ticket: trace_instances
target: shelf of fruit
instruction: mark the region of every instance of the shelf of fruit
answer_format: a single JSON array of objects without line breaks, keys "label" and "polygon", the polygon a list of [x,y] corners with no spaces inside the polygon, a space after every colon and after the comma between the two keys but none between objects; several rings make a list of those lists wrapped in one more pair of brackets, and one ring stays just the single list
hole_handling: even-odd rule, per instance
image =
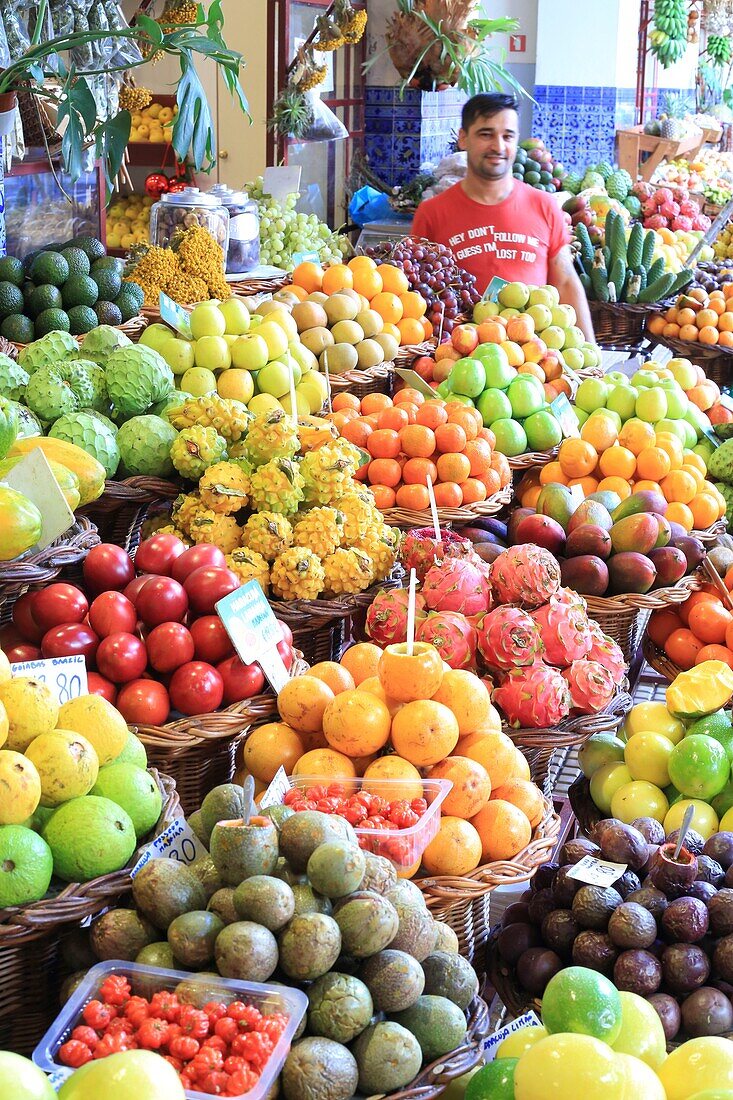
[{"label": "shelf of fruit", "polygon": [[[728,627],[733,618],[731,614],[731,599],[727,594],[733,584],[733,573],[730,569],[731,549],[720,544],[709,551],[704,570],[706,582],[701,589],[675,608],[654,613],[649,621],[644,646],[645,655],[650,664],[669,681],[674,680],[680,671],[685,671],[706,660],[718,660],[733,665],[733,649],[728,643],[733,640],[733,629],[729,634]],[[717,570],[721,566],[719,578],[709,569],[710,564]],[[729,568],[722,568],[727,562]]]},{"label": "shelf of fruit", "polygon": [[[691,353],[697,358],[733,355],[733,333],[729,327],[733,322],[732,312],[727,309],[728,298],[733,291],[728,290],[730,284],[726,283],[719,289],[713,290],[709,295],[703,290],[694,288],[678,297],[675,303],[662,312],[653,313],[647,320],[647,330],[649,334],[676,351]],[[692,353],[691,345],[697,345]]]}]

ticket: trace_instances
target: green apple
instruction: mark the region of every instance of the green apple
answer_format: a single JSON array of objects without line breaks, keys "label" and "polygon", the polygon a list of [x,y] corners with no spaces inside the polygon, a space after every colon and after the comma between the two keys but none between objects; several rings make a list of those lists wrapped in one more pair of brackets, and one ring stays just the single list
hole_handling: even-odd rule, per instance
[{"label": "green apple", "polygon": [[667,389],[667,414],[669,418],[676,420],[681,420],[684,416],[689,406],[689,401],[687,395],[677,386],[673,389]]},{"label": "green apple", "polygon": [[630,387],[631,383],[628,377],[622,371],[613,371],[608,373],[604,376],[607,382],[616,386],[620,385]]},{"label": "green apple", "polygon": [[697,372],[695,367],[689,360],[681,358],[674,358],[668,361],[667,367],[682,389],[686,391],[694,387],[697,383]]},{"label": "green apple", "polygon": [[209,393],[213,393],[217,392],[217,382],[216,377],[212,371],[208,369],[200,367],[193,367],[186,371],[181,379],[182,388],[193,394],[196,397],[203,396]]},{"label": "green apple", "polygon": [[194,344],[181,338],[172,337],[162,343],[158,351],[169,365],[175,375],[181,375],[194,366]]},{"label": "green apple", "polygon": [[[158,1054],[148,1050],[128,1050],[86,1063],[64,1082],[59,1093],[59,1100],[97,1100],[105,1094],[118,1100],[185,1100],[184,1087],[175,1069]],[[2,1093],[9,1100],[15,1100],[12,1093]]]},{"label": "green apple", "polygon": [[269,412],[273,410],[282,408],[280,401],[271,395],[266,393],[258,393],[248,402],[248,409],[253,415],[257,415]]},{"label": "green apple", "polygon": [[[565,338],[563,348],[568,349],[576,349],[580,350],[582,356],[582,348],[585,341],[585,336],[581,329],[573,324],[564,329]],[[571,309],[571,307],[561,307],[567,309]]]},{"label": "green apple", "polygon": [[687,435],[686,428],[691,427],[684,421],[665,418],[662,418],[654,423],[655,432],[667,432],[676,436],[683,445],[686,445]]},{"label": "green apple", "polygon": [[659,380],[654,372],[643,369],[640,369],[634,373],[631,379],[631,384],[637,388],[650,388],[659,384]]},{"label": "green apple", "polygon": [[311,371],[318,371],[318,360],[315,354],[307,348],[299,341],[299,340],[290,342],[288,349],[292,357],[299,366],[303,376]]},{"label": "green apple", "polygon": [[500,307],[495,301],[484,300],[477,303],[473,312],[473,322],[478,325],[498,315],[500,311]]},{"label": "green apple", "polygon": [[296,359],[295,359],[287,349],[286,352],[276,360],[272,362],[282,362],[294,376],[294,384],[297,386],[302,377],[302,371]]},{"label": "green apple", "polygon": [[289,393],[291,372],[288,365],[275,358],[259,371],[257,380],[258,388],[261,392],[280,399]]},{"label": "green apple", "polygon": [[234,399],[247,404],[254,395],[254,383],[251,373],[247,370],[236,368],[231,368],[220,373],[217,380],[217,390],[220,396],[229,399]]},{"label": "green apple", "polygon": [[15,1053],[8,1051],[0,1051],[0,1095],[7,1100],[57,1100],[56,1093],[45,1074],[29,1060]]},{"label": "green apple", "polygon": [[226,328],[225,319],[218,305],[208,302],[195,306],[190,316],[191,333],[196,341],[201,337],[222,337]]},{"label": "green apple", "polygon": [[286,352],[290,338],[283,327],[273,322],[268,318],[264,323],[259,326],[257,333],[265,342],[267,347],[269,360],[276,360]]},{"label": "green apple", "polygon": [[322,395],[321,390],[315,381],[322,376],[314,372],[313,379],[307,378],[297,387],[296,392],[298,399],[302,396],[307,401],[309,408],[308,410],[310,414],[317,414],[323,405],[325,399]]},{"label": "green apple", "polygon": [[667,416],[667,392],[660,387],[642,389],[637,398],[635,413],[636,417],[649,423],[653,423]]},{"label": "green apple", "polygon": [[256,313],[252,313],[250,320],[250,330],[257,328],[263,323],[263,319],[260,315]]},{"label": "green apple", "polygon": [[519,316],[521,310],[511,307],[506,307],[501,310],[499,315],[504,318],[509,318]]},{"label": "green apple", "polygon": [[543,286],[532,289],[529,296],[529,302],[530,306],[541,305],[551,310],[553,306],[557,304],[557,298],[549,291],[555,291],[556,288],[552,287]]},{"label": "green apple", "polygon": [[279,308],[268,313],[265,318],[265,323],[269,325],[275,325],[282,329],[285,333],[288,341],[298,338],[298,328],[295,320],[292,316],[289,311],[283,308]]},{"label": "green apple", "polygon": [[601,358],[600,356],[599,349],[594,345],[586,342],[581,349],[583,353],[585,367],[594,367],[600,365]]},{"label": "green apple", "polygon": [[559,304],[559,290],[553,285],[546,284],[537,288],[535,293],[542,292],[544,297],[549,298],[549,303],[551,308]]},{"label": "green apple", "polygon": [[[555,325],[550,325],[542,330],[542,338],[549,349],[560,350],[564,347],[565,339],[565,330]],[[544,307],[532,307],[535,308],[546,308]]]},{"label": "green apple", "polygon": [[562,328],[568,328],[574,325],[576,321],[576,317],[574,309],[570,306],[566,305],[556,305],[551,308],[552,324]]},{"label": "green apple", "polygon": [[552,322],[551,308],[546,304],[536,303],[529,306],[526,311],[534,320],[536,332],[542,332],[548,328]]},{"label": "green apple", "polygon": [[242,299],[234,296],[220,303],[219,310],[225,321],[225,334],[242,335],[248,332],[250,327],[250,313]]},{"label": "green apple", "polygon": [[173,337],[174,333],[167,325],[159,323],[154,323],[146,327],[140,338],[139,343],[159,351],[162,344]]},{"label": "green apple", "polygon": [[235,367],[252,371],[260,370],[267,364],[269,353],[267,342],[258,334],[250,332],[236,339],[231,348],[231,364]]},{"label": "green apple", "polygon": [[227,369],[231,364],[231,355],[229,347],[222,336],[202,336],[196,340],[194,347],[194,361],[196,366],[206,368],[211,371]]},{"label": "green apple", "polygon": [[491,343],[480,345],[475,351],[474,358],[480,359],[484,367],[486,388],[492,388],[505,390],[517,375],[517,371],[509,363],[507,355],[503,348],[498,344]]},{"label": "green apple", "polygon": [[530,296],[530,289],[526,284],[519,282],[510,282],[503,286],[498,293],[498,299],[502,306],[519,310],[523,309],[528,304]]},{"label": "green apple", "polygon": [[[296,389],[295,393],[296,401],[296,416],[302,416],[311,415],[311,410],[309,398],[306,394]],[[280,402],[286,413],[292,416],[292,405],[290,393],[289,393],[280,398]]]},{"label": "green apple", "polygon": [[575,405],[589,413],[605,407],[609,392],[609,388],[603,379],[589,378],[581,381],[575,396]]},{"label": "green apple", "polygon": [[582,349],[574,347],[563,347],[563,354],[566,365],[571,369],[575,371],[581,370],[584,365],[584,357]]},{"label": "green apple", "polygon": [[230,349],[233,345],[239,338],[237,335],[225,333],[222,338]]},{"label": "green apple", "polygon": [[630,386],[616,385],[609,392],[606,403],[606,410],[616,412],[623,422],[634,415],[636,396],[635,392]]}]

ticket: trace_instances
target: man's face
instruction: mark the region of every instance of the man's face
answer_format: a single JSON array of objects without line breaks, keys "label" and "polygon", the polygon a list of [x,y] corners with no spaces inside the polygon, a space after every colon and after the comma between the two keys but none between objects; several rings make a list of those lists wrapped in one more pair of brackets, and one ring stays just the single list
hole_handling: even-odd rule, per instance
[{"label": "man's face", "polygon": [[460,129],[458,137],[459,148],[467,152],[469,170],[483,180],[499,180],[511,173],[518,142],[518,116],[514,110],[506,109],[496,114],[477,118],[470,126],[468,130]]}]

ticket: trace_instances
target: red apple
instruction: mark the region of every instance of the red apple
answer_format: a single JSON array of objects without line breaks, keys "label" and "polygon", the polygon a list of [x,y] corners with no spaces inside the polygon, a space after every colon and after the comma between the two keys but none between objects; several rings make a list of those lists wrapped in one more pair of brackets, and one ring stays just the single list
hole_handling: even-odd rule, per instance
[{"label": "red apple", "polygon": [[454,348],[461,353],[462,356],[470,356],[478,345],[479,339],[476,325],[463,324],[456,327],[452,332],[451,341]]}]

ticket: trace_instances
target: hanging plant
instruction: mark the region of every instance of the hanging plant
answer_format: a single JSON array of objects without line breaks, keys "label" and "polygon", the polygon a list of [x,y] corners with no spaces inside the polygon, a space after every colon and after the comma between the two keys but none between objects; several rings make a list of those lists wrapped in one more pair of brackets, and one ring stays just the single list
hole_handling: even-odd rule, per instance
[{"label": "hanging plant", "polygon": [[141,111],[149,105],[152,101],[152,91],[144,87],[137,87],[129,76],[120,88],[118,101],[120,109],[132,113]]},{"label": "hanging plant", "polygon": [[268,128],[277,132],[282,135],[300,139],[306,135],[314,120],[313,110],[303,90],[291,82],[288,82],[274,103],[272,116],[268,123]]},{"label": "hanging plant", "polygon": [[166,0],[163,11],[157,21],[161,26],[180,25],[191,25],[196,23],[197,13],[197,5],[191,0]]},{"label": "hanging plant", "polygon": [[295,85],[298,91],[305,92],[319,86],[325,81],[327,74],[327,66],[317,62],[310,47],[300,49],[296,58],[296,62],[292,72],[291,83]]},{"label": "hanging plant", "polygon": [[335,0],[334,13],[334,21],[338,27],[345,44],[352,45],[358,44],[364,34],[367,23],[367,11],[354,9],[350,0]]},{"label": "hanging plant", "polygon": [[316,22],[317,37],[315,45],[318,50],[323,52],[336,50],[345,44],[345,39],[338,24],[329,13],[317,17]]}]

